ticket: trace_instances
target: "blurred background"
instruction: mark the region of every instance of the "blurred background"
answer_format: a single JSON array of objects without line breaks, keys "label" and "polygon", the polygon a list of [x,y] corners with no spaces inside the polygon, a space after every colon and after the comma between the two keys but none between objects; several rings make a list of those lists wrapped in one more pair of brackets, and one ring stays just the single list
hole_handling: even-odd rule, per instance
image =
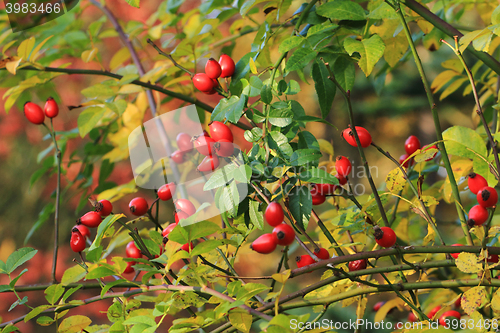
[{"label": "blurred background", "polygon": [[[49,281],[52,262],[53,216],[25,243],[26,236],[45,206],[54,200],[55,175],[43,177],[30,188],[30,177],[42,167],[36,156],[51,144],[45,127],[29,124],[22,112],[22,106],[28,99],[42,105],[48,96],[54,96],[60,105],[60,113],[54,122],[55,130],[69,130],[76,127],[80,109],[70,110],[69,106],[79,105],[86,100],[80,91],[94,83],[102,81],[102,77],[79,75],[62,75],[48,83],[30,90],[7,114],[0,104],[0,260],[4,260],[18,247],[29,246],[38,249],[38,254],[24,266],[30,270],[17,284],[31,284]],[[397,158],[404,153],[404,142],[409,135],[416,135],[424,146],[436,140],[432,118],[424,90],[414,63],[410,56],[409,61],[398,64],[397,68],[383,78],[369,79],[356,67],[356,83],[351,93],[356,124],[368,129],[376,143]],[[88,203],[79,212],[77,208],[83,197],[96,195],[92,193],[83,193],[75,188],[64,193],[60,215],[60,241],[61,247],[57,276],[60,280],[65,269],[73,265],[74,254],[69,247],[70,230],[79,216],[92,208]],[[337,93],[328,121],[335,125],[336,129],[320,123],[309,123],[306,128],[317,137],[332,142],[336,155],[343,155],[350,158],[355,169],[361,165],[357,152],[341,139],[340,133],[348,124],[346,107],[343,97]],[[461,89],[441,101],[435,95],[443,129],[453,125],[473,127],[472,114],[474,103],[471,95],[464,97]],[[263,260],[261,254],[250,253],[237,262],[236,269],[242,277],[274,274],[280,253],[272,253]],[[105,3],[122,22],[137,22],[144,25],[161,1],[142,1],[140,9],[133,8],[122,1],[113,1]],[[448,243],[457,243],[461,236],[461,230],[457,226],[455,207],[442,202],[437,206],[436,217]],[[430,82],[443,70],[442,62],[453,57],[453,52],[446,47],[431,51],[419,45],[418,50]],[[366,153],[376,183],[380,189],[384,188],[386,174],[395,166],[373,148],[366,148]],[[301,92],[291,97],[299,100],[308,114],[321,116],[313,83],[307,85],[297,77],[288,76],[300,83]],[[83,32],[90,23],[102,18],[102,13],[87,1],[81,0],[82,12],[75,15]],[[11,312],[6,311],[16,299],[14,295],[2,293],[0,297],[0,315],[4,322],[26,313],[26,308],[19,306]],[[133,176],[129,162],[117,163],[108,181],[119,185],[129,183]],[[95,44],[102,56],[102,63],[107,64],[116,50],[122,47],[118,38],[107,38],[105,43]],[[356,317],[353,307],[331,306],[324,318],[338,321]],[[231,56],[235,61],[248,52],[255,33],[251,33],[238,39]],[[103,301],[71,312],[86,314],[99,323],[99,311],[105,311],[111,302]],[[316,272],[288,282],[284,292],[290,292],[318,280],[320,273]],[[72,68],[101,69],[96,62],[84,63],[79,57],[69,57],[53,62],[52,67],[69,61]],[[473,30],[484,27],[478,13],[472,10],[464,14],[462,21],[467,23],[462,29]],[[90,139],[77,137],[68,143],[66,158],[71,152],[81,156]],[[146,69],[151,68],[156,51],[149,47],[139,51]],[[12,75],[0,70],[0,96],[12,86]],[[63,174],[63,185],[78,175],[81,165],[74,163]],[[114,211],[128,213],[128,201],[135,195],[130,194],[114,203]],[[19,295],[28,295],[32,306],[45,303],[42,293],[28,292]],[[53,331],[53,327],[46,330],[31,323],[20,323],[23,332],[38,332]],[[374,316],[371,308],[376,301],[387,299],[389,294],[368,298],[367,317]],[[198,94],[199,99],[214,107],[221,97]],[[243,131],[232,126],[240,147],[251,147],[243,138]],[[181,10],[186,12],[201,5],[199,0],[183,3]],[[160,112],[169,112],[179,104],[173,101],[162,105]],[[171,221],[171,207],[162,202],[165,212],[162,222]],[[426,235],[426,230],[414,228],[411,238],[420,239]],[[391,315],[398,320],[404,320],[409,312],[405,311],[394,311]],[[335,207],[331,201],[318,208],[324,214]],[[141,195],[152,201],[154,197],[152,191],[138,190]],[[96,188],[99,176],[97,166],[91,173]],[[17,38],[26,39],[35,28],[19,33]],[[427,178],[431,182],[444,179],[439,172]],[[472,206],[472,198],[464,192],[464,206]],[[364,185],[369,193],[367,180],[355,178],[353,181]],[[92,295],[94,291],[86,291],[79,294],[82,299]],[[300,6],[295,1],[289,11],[290,15]],[[0,275],[0,284],[9,284],[6,276]],[[213,49],[213,57],[218,58],[221,49]],[[124,247],[115,251],[117,255],[124,255]],[[470,67],[477,61],[473,58],[467,58]],[[61,18],[47,24],[56,27]],[[173,318],[169,318],[163,327],[168,328]],[[277,46],[272,55],[273,61],[278,55]],[[412,31],[419,31],[416,25],[411,25]],[[227,34],[229,23],[221,33]],[[263,19],[263,15],[255,15],[255,19]],[[311,234],[315,233],[315,227],[311,226]],[[302,249],[295,249],[298,256]],[[381,68],[380,62],[374,72]],[[148,38],[145,34],[138,38]],[[295,310],[301,314],[305,310]]]}]

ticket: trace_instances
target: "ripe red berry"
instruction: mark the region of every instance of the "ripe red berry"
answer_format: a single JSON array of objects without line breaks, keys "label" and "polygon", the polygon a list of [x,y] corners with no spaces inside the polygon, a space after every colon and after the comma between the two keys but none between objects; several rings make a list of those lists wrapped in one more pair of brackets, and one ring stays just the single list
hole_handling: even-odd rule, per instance
[{"label": "ripe red berry", "polygon": [[[368,147],[371,143],[372,142],[372,138],[369,132],[364,128],[359,126],[355,126],[356,131],[357,131],[361,146],[364,148]],[[342,135],[349,145],[356,147],[357,145],[353,131],[349,128],[346,128],[342,133]]]},{"label": "ripe red berry", "polygon": [[488,186],[486,179],[482,176],[473,172],[469,174],[468,179],[468,185],[469,189],[472,193],[476,194],[483,188]]},{"label": "ripe red berry", "polygon": [[[457,259],[460,253],[451,253],[450,255],[455,259]],[[456,243],[458,244],[452,244],[452,246],[463,246],[463,244],[462,244]]]},{"label": "ripe red berry", "polygon": [[26,117],[31,123],[36,124],[38,125],[43,123],[45,119],[45,116],[43,110],[36,104],[31,102],[27,102],[24,106],[24,113]]},{"label": "ripe red berry", "polygon": [[400,165],[401,165],[406,168],[410,167],[409,166],[414,164],[414,158],[408,159],[409,155],[408,154],[404,154],[400,156],[399,161]]},{"label": "ripe red berry", "polygon": [[297,257],[296,258],[297,267],[299,268],[307,266],[315,263],[316,262],[310,255],[306,254],[307,255],[304,255]]},{"label": "ripe red berry", "polygon": [[183,151],[177,150],[173,152],[170,157],[176,164],[180,164],[185,162],[184,155]]},{"label": "ripe red berry", "polygon": [[218,141],[214,144],[215,152],[218,156],[224,157],[228,157],[233,155],[235,149],[233,143],[225,139],[222,139]]},{"label": "ripe red berry", "polygon": [[435,315],[441,308],[441,306],[439,305],[435,307],[426,315],[431,319],[435,316]]},{"label": "ripe red berry", "polygon": [[212,80],[207,74],[203,73],[197,73],[197,74],[193,76],[192,80],[195,87],[199,90],[203,92],[209,92],[214,88],[214,84]]},{"label": "ripe red berry", "polygon": [[127,265],[123,273],[125,274],[129,274],[134,272],[135,271],[133,267],[132,266],[136,263],[134,262],[127,262]]},{"label": "ripe red berry", "polygon": [[193,248],[194,248],[194,244],[191,242],[189,243],[187,243],[183,245],[182,246],[180,249],[185,251],[189,253],[190,253]]},{"label": "ripe red berry", "polygon": [[217,121],[212,121],[209,125],[210,135],[215,141],[219,141],[223,139],[228,141],[233,142],[233,135],[231,129],[225,124],[221,122]]},{"label": "ripe red berry", "polygon": [[135,241],[131,241],[127,244],[126,249],[126,253],[127,257],[132,258],[140,258],[142,257],[142,253],[141,252],[137,247],[134,242]]},{"label": "ripe red berry", "polygon": [[169,224],[164,230],[163,228],[162,235],[164,237],[168,237],[169,233],[179,224],[176,223],[171,223],[173,224]]},{"label": "ripe red berry", "polygon": [[205,72],[209,78],[210,77],[211,79],[215,79],[219,78],[222,72],[221,66],[220,65],[215,59],[211,58],[207,61],[207,62],[205,66]]},{"label": "ripe red berry", "polygon": [[470,209],[468,214],[469,218],[468,225],[471,227],[475,225],[481,225],[485,223],[488,220],[489,214],[487,209],[480,205],[475,205]]},{"label": "ripe red berry", "polygon": [[379,302],[378,302],[373,306],[372,310],[373,308],[373,311],[377,311],[386,303],[383,301]]},{"label": "ripe red berry", "polygon": [[170,200],[175,192],[176,188],[176,184],[172,182],[171,183],[165,184],[160,187],[157,192],[158,197],[163,201],[167,201]]},{"label": "ripe red berry", "polygon": [[314,186],[313,190],[316,190],[316,192],[312,191],[311,193],[320,193],[324,195],[326,195],[333,194],[335,191],[337,187],[337,185],[331,184],[315,184],[312,186]]},{"label": "ripe red berry", "polygon": [[455,301],[454,306],[456,308],[460,308],[461,304],[461,298],[463,297],[460,297]]},{"label": "ripe red berry", "polygon": [[86,241],[84,236],[82,235],[78,229],[74,229],[72,232],[71,236],[70,245],[72,250],[77,253],[81,252],[85,249],[86,245]]},{"label": "ripe red berry", "polygon": [[178,213],[180,212],[184,212],[185,213],[189,216],[193,215],[196,211],[196,209],[192,202],[186,199],[177,199],[174,203],[175,206]]},{"label": "ripe red berry", "polygon": [[270,226],[275,227],[281,224],[284,220],[284,213],[282,208],[280,204],[276,202],[271,202],[267,207],[264,214],[265,219]]},{"label": "ripe red berry", "polygon": [[99,213],[102,217],[105,217],[111,214],[113,207],[110,201],[103,199],[98,202],[95,208],[95,211]]},{"label": "ripe red berry", "polygon": [[295,239],[295,232],[293,228],[289,225],[285,223],[281,223],[280,225],[276,226],[273,230],[273,232],[276,236],[278,245],[285,246],[291,245]]},{"label": "ripe red berry", "polygon": [[366,259],[359,259],[361,260],[357,260],[349,262],[348,266],[350,272],[355,271],[361,270],[366,268],[367,267],[367,263]]},{"label": "ripe red berry", "polygon": [[181,220],[186,219],[190,216],[188,214],[182,211],[180,211],[175,213],[174,212],[175,223],[177,223]]},{"label": "ripe red berry", "polygon": [[74,230],[76,227],[83,237],[88,238],[90,237],[90,231],[85,225],[81,224],[78,224],[74,226],[72,230]]},{"label": "ripe red berry", "polygon": [[394,231],[394,230],[389,227],[381,227],[375,226],[374,230],[375,232],[374,234],[377,244],[385,248],[392,247],[396,242],[397,237]]},{"label": "ripe red berry", "polygon": [[410,156],[411,155],[416,151],[421,148],[421,145],[419,140],[416,136],[412,135],[410,136],[409,136],[405,142],[405,149],[406,153]]},{"label": "ripe red berry", "polygon": [[211,156],[213,151],[214,151],[215,140],[210,137],[202,136],[200,136],[196,138],[194,142],[194,146],[200,154],[207,156]]},{"label": "ripe red berry", "polygon": [[178,134],[176,139],[177,145],[180,151],[188,151],[192,149],[193,149],[193,144],[191,140],[191,136],[186,133],[181,132],[181,133]]},{"label": "ripe red berry", "polygon": [[251,249],[259,253],[264,254],[268,254],[272,252],[276,249],[278,242],[276,235],[273,233],[268,233],[262,235],[255,240],[254,241],[251,245]]},{"label": "ripe red berry", "polygon": [[233,75],[235,70],[235,64],[231,57],[225,54],[223,54],[218,61],[221,67],[222,72],[221,73],[221,77],[224,78],[229,77]]},{"label": "ripe red berry", "polygon": [[410,312],[408,316],[408,321],[411,322],[417,322],[418,320],[417,316],[412,312]]},{"label": "ripe red berry", "polygon": [[59,109],[57,104],[53,98],[51,97],[49,97],[46,102],[45,106],[44,107],[44,111],[45,115],[49,118],[53,118],[57,116],[59,112]]},{"label": "ripe red berry", "polygon": [[461,317],[461,315],[458,311],[454,310],[448,310],[443,313],[439,319],[439,324],[446,327],[451,327],[452,325],[452,321],[453,319],[457,319],[459,321]]},{"label": "ripe red berry", "polygon": [[141,197],[137,197],[133,199],[132,199],[129,204],[129,208],[132,214],[136,216],[141,216],[147,213],[148,209],[148,205],[147,201],[143,198]]},{"label": "ripe red berry", "polygon": [[495,254],[489,254],[487,258],[487,262],[492,263],[497,263],[499,260],[499,256]]},{"label": "ripe red berry", "polygon": [[339,180],[339,185],[345,185],[347,182],[347,178],[346,178],[342,176],[337,174],[335,177]]},{"label": "ripe red berry", "polygon": [[495,189],[491,187],[486,187],[478,191],[477,196],[477,200],[480,205],[486,208],[495,206],[497,203],[498,199],[498,195]]},{"label": "ripe red berry", "polygon": [[338,175],[345,177],[350,173],[352,167],[351,163],[349,159],[343,156],[339,156],[336,160],[335,167]]},{"label": "ripe red berry", "polygon": [[311,190],[312,204],[315,205],[319,205],[325,202],[326,200],[326,198],[324,194],[318,192],[313,189]]},{"label": "ripe red berry", "polygon": [[90,211],[83,215],[77,222],[77,223],[82,224],[88,227],[93,228],[98,227],[101,222],[102,222],[102,218],[100,214],[96,212],[92,211]]},{"label": "ripe red berry", "polygon": [[319,248],[314,250],[314,254],[320,259],[325,260],[330,258],[330,254],[329,254],[328,250],[327,250],[323,248]]},{"label": "ripe red berry", "polygon": [[211,155],[213,156],[206,156],[198,166],[197,169],[200,172],[211,172],[218,168],[219,164],[220,164],[219,157],[215,155]]}]

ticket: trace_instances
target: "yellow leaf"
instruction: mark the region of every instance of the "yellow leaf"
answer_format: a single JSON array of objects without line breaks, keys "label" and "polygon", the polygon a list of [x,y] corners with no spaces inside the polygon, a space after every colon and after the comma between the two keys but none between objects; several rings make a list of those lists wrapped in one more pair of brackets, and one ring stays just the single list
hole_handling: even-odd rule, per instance
[{"label": "yellow leaf", "polygon": [[61,333],[75,333],[80,332],[90,325],[93,321],[91,319],[85,316],[81,315],[74,315],[72,316],[64,319],[59,326],[58,330],[57,331]]},{"label": "yellow leaf", "polygon": [[428,224],[428,232],[426,236],[424,238],[423,242],[423,246],[425,246],[430,243],[434,243],[435,239],[435,234],[434,230],[431,226],[429,222]]},{"label": "yellow leaf", "polygon": [[160,25],[155,26],[151,28],[150,28],[148,32],[152,39],[156,40],[160,39],[162,32],[162,24],[158,24]]},{"label": "yellow leaf", "polygon": [[123,47],[113,55],[109,65],[111,70],[114,70],[121,65],[130,58],[130,54],[129,50],[125,47]]},{"label": "yellow leaf", "polygon": [[386,302],[376,313],[374,318],[374,322],[379,322],[385,319],[389,311],[396,307],[401,307],[399,306],[404,305],[404,301],[402,299],[398,298],[394,298]]},{"label": "yellow leaf", "polygon": [[135,104],[140,111],[140,112],[144,113],[147,109],[149,106],[146,93],[144,92],[142,92],[137,95],[137,96]]},{"label": "yellow leaf", "polygon": [[290,276],[291,272],[291,270],[289,269],[283,272],[279,273],[277,273],[272,275],[272,278],[278,282],[279,282],[282,284],[286,283],[286,282]]},{"label": "yellow leaf", "polygon": [[318,139],[318,141],[320,149],[321,152],[324,153],[328,154],[332,156],[334,155],[334,149],[331,143],[323,139]]},{"label": "yellow leaf", "polygon": [[454,81],[444,90],[440,96],[439,100],[441,101],[442,100],[450,95],[460,88],[464,82],[468,81],[468,78],[464,77],[466,78],[459,78]]},{"label": "yellow leaf", "polygon": [[478,263],[478,259],[475,254],[471,253],[462,252],[455,261],[457,268],[461,271],[465,273],[476,273],[480,271],[482,269],[482,265]]},{"label": "yellow leaf", "polygon": [[394,37],[383,40],[386,46],[384,53],[384,58],[391,67],[393,67],[396,65],[406,52],[409,46],[408,41],[404,33],[401,33]]},{"label": "yellow leaf", "polygon": [[16,60],[11,61],[6,64],[6,68],[11,74],[15,75],[16,73],[17,68],[22,60],[23,60],[23,58],[19,58]]},{"label": "yellow leaf", "polygon": [[249,61],[249,65],[250,69],[253,74],[258,74],[257,68],[255,63],[252,57],[251,59],[250,57]]},{"label": "yellow leaf", "polygon": [[17,55],[25,60],[29,60],[29,56],[35,44],[35,39],[36,38],[32,37],[28,39],[23,41],[19,46],[17,51]]},{"label": "yellow leaf", "polygon": [[[460,44],[459,48],[460,52],[464,52],[470,43],[479,38],[488,34],[491,34],[491,32],[488,28],[484,28],[486,29],[472,31],[468,33],[467,33],[462,37],[460,38],[459,43]],[[487,52],[487,48],[485,51]]]},{"label": "yellow leaf", "polygon": [[434,93],[435,92],[439,90],[452,79],[456,76],[461,74],[457,72],[452,70],[446,70],[437,75],[435,79],[433,81],[431,85],[431,89]]},{"label": "yellow leaf", "polygon": [[433,24],[427,21],[427,20],[422,19],[416,21],[417,24],[424,34],[426,34],[430,33],[433,29],[434,28]]},{"label": "yellow leaf", "polygon": [[362,319],[364,316],[368,299],[367,298],[367,297],[360,296],[357,298],[361,298],[358,301],[358,307],[357,305],[356,315],[358,319]]},{"label": "yellow leaf", "polygon": [[251,314],[247,313],[245,310],[241,309],[234,309],[229,312],[228,318],[232,326],[236,328],[239,331],[247,333],[250,332],[253,320],[251,319],[253,318]]},{"label": "yellow leaf", "polygon": [[2,53],[5,54],[8,49],[17,41],[15,40],[13,40],[11,41],[5,45],[4,46],[2,49]]},{"label": "yellow leaf", "polygon": [[485,322],[483,317],[478,311],[474,311],[470,316],[470,319],[468,320],[472,320],[475,323],[472,325],[470,325],[470,327],[474,327],[476,332],[480,333],[489,331],[487,327],[485,327]]},{"label": "yellow leaf", "polygon": [[30,61],[35,62],[41,54],[40,51],[43,46],[49,39],[53,37],[54,36],[50,36],[48,37],[38,45],[36,46],[31,55],[30,60]]},{"label": "yellow leaf", "polygon": [[142,90],[144,89],[140,86],[139,86],[132,84],[126,84],[128,85],[124,85],[119,89],[118,94],[132,94],[136,93],[144,91]]},{"label": "yellow leaf", "polygon": [[425,205],[425,206],[430,207],[430,206],[439,204],[439,201],[433,196],[422,196],[421,198]]},{"label": "yellow leaf", "polygon": [[81,59],[85,62],[87,63],[93,60],[98,51],[98,49],[94,47],[90,50],[83,51],[81,55]]},{"label": "yellow leaf", "polygon": [[434,157],[434,156],[438,151],[438,149],[433,148],[429,148],[424,151],[425,150],[418,150],[414,156],[414,158],[415,162],[419,163],[425,161],[430,158]]},{"label": "yellow leaf", "polygon": [[500,311],[500,289],[497,289],[497,290],[493,296],[491,303],[492,308],[496,311]]},{"label": "yellow leaf", "polygon": [[399,167],[390,172],[387,176],[386,179],[386,184],[389,191],[394,192],[398,192],[404,188],[406,182],[403,174]]},{"label": "yellow leaf", "polygon": [[474,287],[465,292],[462,296],[461,303],[461,307],[467,314],[471,314],[478,308],[482,305],[486,298],[486,294],[485,287],[480,286],[478,287]]}]

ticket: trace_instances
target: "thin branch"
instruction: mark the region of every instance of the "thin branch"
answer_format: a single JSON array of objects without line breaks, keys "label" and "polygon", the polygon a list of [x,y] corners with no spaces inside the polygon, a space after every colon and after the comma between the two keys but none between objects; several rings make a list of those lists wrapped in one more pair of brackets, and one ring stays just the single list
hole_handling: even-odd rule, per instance
[{"label": "thin branch", "polygon": [[176,67],[184,71],[190,75],[190,77],[193,77],[194,74],[190,71],[176,62],[171,55],[172,54],[168,54],[161,50],[152,40],[148,38],[147,41],[147,43],[153,46],[153,47],[159,54],[164,56],[168,58],[174,65]]}]

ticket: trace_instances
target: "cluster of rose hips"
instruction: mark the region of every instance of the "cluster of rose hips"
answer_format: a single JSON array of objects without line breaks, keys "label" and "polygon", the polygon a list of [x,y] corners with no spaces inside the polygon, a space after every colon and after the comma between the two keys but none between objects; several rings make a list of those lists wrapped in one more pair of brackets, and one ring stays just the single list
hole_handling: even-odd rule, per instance
[{"label": "cluster of rose hips", "polygon": [[468,223],[469,227],[478,226],[484,224],[488,220],[489,214],[487,208],[490,208],[496,206],[498,199],[498,195],[495,189],[489,186],[485,178],[478,174],[471,172],[468,177],[468,186],[471,192],[475,194],[477,199],[478,204],[472,207],[469,211],[469,218]]},{"label": "cluster of rose hips", "polygon": [[[331,184],[326,184],[318,183],[313,185],[311,190],[312,204],[315,205],[319,205],[325,202],[327,196],[333,194],[338,187],[337,185]],[[350,172],[352,168],[352,164],[348,158],[343,156],[339,156],[336,158],[335,167],[337,173],[335,177],[339,180],[339,185],[345,185],[347,182],[347,176]]]},{"label": "cluster of rose hips", "polygon": [[199,90],[206,94],[212,95],[216,93],[216,89],[219,85],[218,80],[219,77],[224,78],[230,77],[234,74],[235,68],[235,64],[231,57],[227,55],[223,54],[220,58],[218,62],[215,59],[211,58],[207,61],[205,68],[205,73],[198,73],[193,76],[192,80],[195,87]]},{"label": "cluster of rose hips", "polygon": [[[265,210],[264,217],[267,223],[274,228],[272,232],[264,234],[257,238],[251,245],[251,249],[262,254],[268,254],[274,251],[278,245],[284,246],[288,246],[292,244],[295,238],[295,232],[293,228],[284,221],[284,211],[280,204],[276,202],[271,202]],[[300,268],[315,263],[315,260],[310,255],[306,254],[296,258],[297,266]],[[327,259],[330,257],[328,252],[325,248],[320,248],[315,251],[315,255],[320,259]]]},{"label": "cluster of rose hips", "polygon": [[89,228],[97,228],[100,224],[102,222],[102,218],[107,216],[111,214],[113,206],[110,201],[106,200],[99,200],[95,205],[95,210],[88,212],[78,219],[75,226],[72,229],[70,243],[71,249],[75,252],[81,252],[85,249],[87,240],[90,236],[90,232]]},{"label": "cluster of rose hips", "polygon": [[[451,320],[455,319],[460,320],[461,316],[460,312],[459,312],[455,310],[448,310],[443,313],[439,318],[439,324],[443,326],[447,326],[446,319],[451,319]],[[428,318],[433,319],[437,312],[441,310],[442,307],[439,305],[432,309],[426,314]],[[416,322],[419,321],[416,315],[412,312],[410,312],[408,316],[408,321],[412,322]],[[458,309],[461,305],[461,298],[460,296],[454,304],[454,307]]]},{"label": "cluster of rose hips", "polygon": [[234,154],[233,135],[231,129],[223,123],[218,121],[212,121],[209,125],[210,135],[205,131],[200,135],[193,137],[186,133],[180,132],[176,139],[178,150],[174,151],[170,157],[175,163],[180,164],[184,163],[187,159],[187,156],[196,149],[197,152],[205,156],[205,157],[197,167],[198,172],[211,172],[218,168],[220,162],[219,157],[229,157]]},{"label": "cluster of rose hips", "polygon": [[[399,161],[399,162],[403,167],[408,168],[409,166],[414,164],[414,162],[413,158],[409,159],[409,157],[419,149],[421,148],[421,144],[419,139],[416,136],[412,135],[410,136],[409,136],[405,142],[405,149],[406,153],[400,156]],[[432,145],[430,148],[428,145],[423,147],[424,151],[432,148],[434,149],[438,149],[436,145]],[[433,159],[437,153],[437,151],[433,156],[428,158],[424,161],[429,161]]]},{"label": "cluster of rose hips", "polygon": [[38,125],[43,124],[45,120],[45,115],[49,118],[54,118],[58,115],[59,111],[58,105],[52,97],[49,97],[47,100],[43,110],[40,106],[32,102],[26,102],[24,105],[24,113],[27,119],[32,123]]}]

